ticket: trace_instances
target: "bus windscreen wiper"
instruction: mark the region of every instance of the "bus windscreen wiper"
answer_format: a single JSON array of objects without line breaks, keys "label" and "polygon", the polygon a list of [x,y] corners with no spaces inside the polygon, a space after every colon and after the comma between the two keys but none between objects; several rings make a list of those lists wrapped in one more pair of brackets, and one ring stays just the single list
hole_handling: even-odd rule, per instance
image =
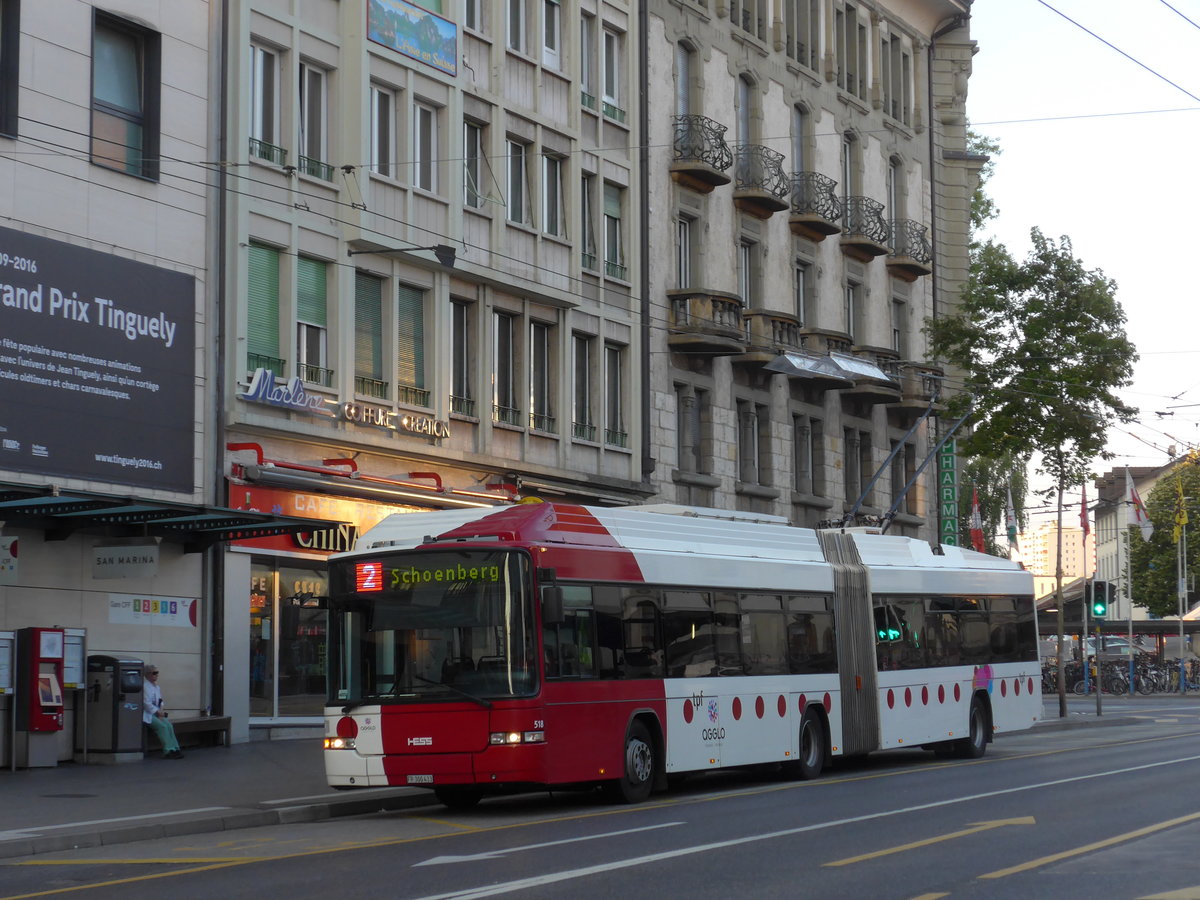
[{"label": "bus windscreen wiper", "polygon": [[439,687],[443,687],[466,698],[471,701],[485,708],[492,708],[492,703],[484,698],[478,697],[462,689],[452,685],[428,679],[416,673],[412,673],[412,677],[422,682]]}]

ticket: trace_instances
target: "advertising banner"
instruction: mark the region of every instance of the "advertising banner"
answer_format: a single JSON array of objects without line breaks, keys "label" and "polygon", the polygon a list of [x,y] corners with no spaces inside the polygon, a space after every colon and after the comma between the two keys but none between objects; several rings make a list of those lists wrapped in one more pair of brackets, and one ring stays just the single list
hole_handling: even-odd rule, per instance
[{"label": "advertising banner", "polygon": [[54,240],[0,227],[0,393],[0,468],[186,492],[194,490],[195,277]]},{"label": "advertising banner", "polygon": [[0,536],[0,584],[17,584],[18,566],[18,542],[16,537],[8,537]]},{"label": "advertising banner", "polygon": [[150,625],[174,627],[197,627],[197,600],[193,598],[175,597],[147,597],[138,595],[118,594],[109,594],[109,624],[132,625]]},{"label": "advertising banner", "polygon": [[368,39],[451,75],[457,75],[457,25],[405,0],[368,0]]}]

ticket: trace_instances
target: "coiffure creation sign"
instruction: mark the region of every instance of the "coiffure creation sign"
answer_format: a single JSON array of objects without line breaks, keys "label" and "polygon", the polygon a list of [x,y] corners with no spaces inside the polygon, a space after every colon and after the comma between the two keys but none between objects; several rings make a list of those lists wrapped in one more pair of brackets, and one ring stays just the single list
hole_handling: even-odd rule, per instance
[{"label": "coiffure creation sign", "polygon": [[194,277],[63,242],[0,227],[0,393],[0,468],[186,492],[193,491],[195,428],[195,337],[196,294]]}]

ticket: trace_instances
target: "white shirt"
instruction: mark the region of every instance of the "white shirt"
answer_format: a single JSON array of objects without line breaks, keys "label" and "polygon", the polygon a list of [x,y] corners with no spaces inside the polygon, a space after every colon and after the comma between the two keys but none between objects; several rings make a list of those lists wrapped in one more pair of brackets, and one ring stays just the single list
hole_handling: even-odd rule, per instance
[{"label": "white shirt", "polygon": [[161,691],[157,684],[148,679],[144,679],[143,702],[143,723],[149,725],[155,716],[163,707]]}]

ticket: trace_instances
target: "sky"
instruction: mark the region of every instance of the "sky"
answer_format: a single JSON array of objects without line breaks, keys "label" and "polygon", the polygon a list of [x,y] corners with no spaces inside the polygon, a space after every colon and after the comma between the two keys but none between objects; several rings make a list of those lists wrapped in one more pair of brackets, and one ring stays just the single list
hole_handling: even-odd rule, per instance
[{"label": "sky", "polygon": [[[1096,475],[1115,467],[1164,465],[1172,445],[1180,452],[1200,444],[1200,284],[1192,262],[1200,257],[1200,8],[1200,0],[974,0],[970,35],[979,44],[968,89],[967,110],[974,129],[1001,145],[987,191],[1001,212],[985,234],[1006,245],[1019,260],[1027,256],[1033,226],[1056,240],[1066,235],[1087,270],[1098,269],[1117,283],[1117,298],[1127,317],[1127,333],[1140,355],[1130,387],[1120,393],[1124,401],[1139,410],[1135,422],[1109,430],[1106,447],[1115,457],[1094,463]],[[1039,522],[1038,498],[1029,497],[1031,524]],[[1034,477],[1033,487],[1045,486],[1047,479]]]}]

